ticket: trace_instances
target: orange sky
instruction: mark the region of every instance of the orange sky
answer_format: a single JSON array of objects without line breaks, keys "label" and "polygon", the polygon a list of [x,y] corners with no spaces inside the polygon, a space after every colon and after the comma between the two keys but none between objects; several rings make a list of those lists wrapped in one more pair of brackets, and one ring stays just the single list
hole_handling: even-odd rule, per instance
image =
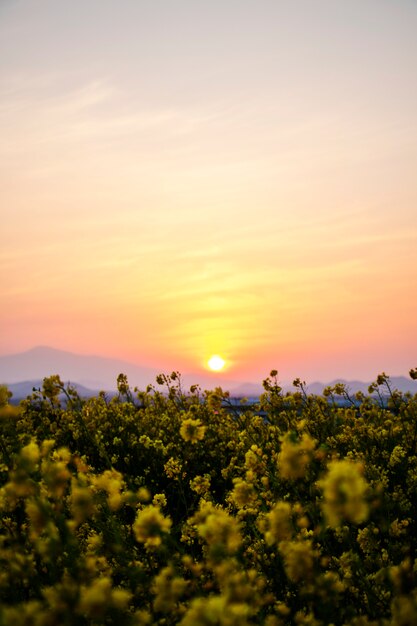
[{"label": "orange sky", "polygon": [[0,193],[2,236],[0,271],[2,302],[0,317],[0,354],[14,353],[41,344],[78,352],[113,356],[168,369],[199,371],[214,352],[225,357],[228,378],[258,380],[275,366],[284,380],[298,375],[310,380],[337,376],[371,378],[381,371],[402,375],[417,364],[417,6],[409,1],[311,2],[240,1],[200,3],[189,0],[118,3],[114,0],[64,3],[9,0],[0,7]]}]

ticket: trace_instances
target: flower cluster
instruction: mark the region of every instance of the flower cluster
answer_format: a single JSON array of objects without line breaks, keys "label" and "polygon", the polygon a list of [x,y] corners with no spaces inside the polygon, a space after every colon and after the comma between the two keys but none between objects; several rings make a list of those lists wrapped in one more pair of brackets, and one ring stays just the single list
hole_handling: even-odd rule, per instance
[{"label": "flower cluster", "polygon": [[322,508],[326,519],[329,525],[335,528],[347,521],[353,524],[360,524],[368,518],[369,512],[369,506],[366,499],[366,494],[369,486],[363,476],[364,466],[359,463],[353,463],[349,460],[336,460],[329,463],[327,474],[319,483],[323,491],[323,501]]},{"label": "flower cluster", "polygon": [[403,394],[392,388],[388,375],[380,374],[368,394],[351,395],[343,383],[327,388],[322,396],[309,395],[302,380],[296,379],[294,393],[283,393],[274,370],[264,382],[265,392],[257,405],[239,407],[220,389],[204,393],[196,386],[184,393],[178,372],[157,377],[163,392],[151,385],[146,391],[132,390],[124,374],[117,378],[118,393],[111,400],[104,394],[85,400],[54,375],[17,408],[10,405],[8,388],[0,388],[0,624],[6,626],[94,625],[225,626],[403,626],[416,623],[417,522],[415,512],[417,493],[417,395]]}]

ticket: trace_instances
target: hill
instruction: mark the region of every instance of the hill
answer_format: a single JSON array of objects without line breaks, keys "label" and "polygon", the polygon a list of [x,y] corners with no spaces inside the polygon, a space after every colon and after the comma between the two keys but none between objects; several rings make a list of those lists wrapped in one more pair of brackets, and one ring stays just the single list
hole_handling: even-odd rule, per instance
[{"label": "hill", "polygon": [[[150,384],[154,384],[156,377],[162,370],[136,365],[122,360],[106,358],[92,355],[82,355],[47,347],[40,346],[24,352],[0,357],[0,382],[8,385],[15,399],[25,397],[31,393],[33,387],[39,387],[43,378],[58,373],[62,380],[76,385],[81,395],[85,397],[95,395],[98,390],[115,391],[117,378],[120,373],[126,374],[131,386],[144,389]],[[198,384],[204,389],[210,389],[219,386],[228,391],[235,397],[244,397],[257,398],[263,391],[262,384],[250,381],[241,383],[208,373],[204,374],[182,373],[182,379],[185,389],[194,384]],[[367,393],[370,381],[336,379],[329,382],[313,382],[307,384],[307,389],[310,394],[320,395],[325,387],[340,382],[344,382],[351,393],[359,391]],[[392,387],[403,392],[417,393],[417,382],[403,376],[391,377]],[[283,383],[284,391],[294,391],[292,383]]]},{"label": "hill", "polygon": [[[0,357],[0,382],[8,385],[20,383],[24,386],[16,390],[21,394],[23,387],[31,392],[30,382],[41,380],[45,377],[55,374],[59,374],[62,380],[85,387],[88,395],[93,395],[95,390],[115,391],[116,387],[117,376],[122,373],[127,375],[130,385],[144,390],[149,384],[155,383],[156,376],[161,373],[161,370],[133,364],[126,361],[90,355],[82,355],[47,347],[40,346],[24,352]],[[220,385],[224,388],[230,390],[238,386],[237,382],[224,379],[215,374],[199,374],[185,373],[182,378],[185,387],[195,384],[200,384],[202,388],[213,388]]]}]

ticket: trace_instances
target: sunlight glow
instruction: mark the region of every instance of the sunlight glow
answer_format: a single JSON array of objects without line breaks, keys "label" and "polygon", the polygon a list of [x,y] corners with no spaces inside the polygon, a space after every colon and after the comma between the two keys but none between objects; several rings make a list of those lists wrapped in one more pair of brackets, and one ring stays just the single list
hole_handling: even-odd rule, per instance
[{"label": "sunlight glow", "polygon": [[219,355],[214,355],[209,359],[208,364],[209,368],[214,371],[220,371],[224,368],[225,362]]},{"label": "sunlight glow", "polygon": [[[146,370],[146,386],[160,372],[179,371],[201,385],[257,382],[276,367],[282,380],[374,379],[379,370],[406,376],[417,354],[417,298],[411,296],[417,284],[417,121],[417,2],[262,2],[262,12],[256,2],[141,2],[108,0],[75,0],[71,15],[67,3],[50,0],[0,1],[0,197],[2,236],[0,255],[1,296],[8,306],[0,307],[0,357],[43,346],[127,361]],[[99,382],[88,377],[94,390]]]}]

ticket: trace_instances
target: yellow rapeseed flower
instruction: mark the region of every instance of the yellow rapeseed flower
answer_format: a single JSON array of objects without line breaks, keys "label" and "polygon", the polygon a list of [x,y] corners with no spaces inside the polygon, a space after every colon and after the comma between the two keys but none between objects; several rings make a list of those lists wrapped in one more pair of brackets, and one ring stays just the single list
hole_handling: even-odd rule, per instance
[{"label": "yellow rapeseed flower", "polygon": [[309,434],[303,433],[299,441],[293,441],[291,437],[287,435],[282,442],[281,450],[278,456],[278,467],[281,477],[288,480],[293,480],[305,477],[307,467],[312,459],[316,442]]},{"label": "yellow rapeseed flower", "polygon": [[250,506],[254,506],[257,504],[258,500],[257,494],[254,487],[252,483],[248,483],[240,478],[236,478],[233,480],[234,484],[234,488],[230,495],[230,499],[236,507],[241,508]]},{"label": "yellow rapeseed flower", "polygon": [[308,580],[312,577],[313,571],[315,552],[313,549],[311,540],[305,541],[282,541],[279,545],[279,550],[284,562],[285,571],[287,576],[292,582],[297,583],[303,580]]},{"label": "yellow rapeseed flower", "polygon": [[261,476],[265,471],[265,460],[266,458],[261,448],[254,444],[245,454],[245,467],[249,472],[253,472],[253,476],[257,475]]},{"label": "yellow rapeseed flower", "polygon": [[407,456],[407,452],[406,451],[402,446],[398,445],[394,447],[390,456],[389,463],[390,466],[394,466],[401,463]]},{"label": "yellow rapeseed flower", "polygon": [[45,513],[42,509],[41,503],[35,499],[31,498],[32,499],[26,499],[25,504],[25,508],[27,516],[30,522],[31,531],[30,535],[32,539],[40,535],[43,530],[46,524],[47,520]]},{"label": "yellow rapeseed flower", "polygon": [[32,441],[32,442],[22,448],[20,454],[21,458],[33,468],[40,459],[40,451],[39,447],[36,443]]},{"label": "yellow rapeseed flower", "polygon": [[94,515],[96,508],[94,502],[94,495],[92,491],[89,487],[78,484],[76,480],[73,478],[71,487],[70,506],[73,519],[76,525],[78,525]]},{"label": "yellow rapeseed flower", "polygon": [[137,495],[139,502],[145,503],[150,501],[151,497],[151,495],[149,491],[146,487],[140,487],[137,492]]},{"label": "yellow rapeseed flower", "polygon": [[109,609],[116,609],[120,611],[126,611],[130,602],[132,597],[132,593],[126,589],[116,588],[112,588],[112,582],[110,577],[106,576],[102,576],[95,579],[90,586],[81,585],[80,592],[80,598],[78,606],[79,613],[95,620],[101,620]]},{"label": "yellow rapeseed flower", "polygon": [[234,554],[239,548],[242,540],[238,521],[223,509],[214,506],[211,502],[207,502],[203,500],[198,511],[189,521],[195,524],[199,535],[208,545],[210,556],[217,559],[225,554],[230,555]]},{"label": "yellow rapeseed flower", "polygon": [[247,626],[250,615],[250,607],[245,603],[241,602],[229,603],[227,599],[224,595],[214,595],[207,598],[197,598],[192,601],[188,610],[180,623],[180,626],[212,626],[216,625],[223,626]]},{"label": "yellow rapeseed flower", "polygon": [[93,478],[93,483],[96,489],[106,491],[108,495],[107,502],[110,509],[114,511],[119,509],[123,503],[123,497],[120,490],[124,487],[124,483],[122,474],[114,469],[106,470],[101,474]]},{"label": "yellow rapeseed flower", "polygon": [[329,525],[335,529],[344,522],[350,522],[354,524],[359,524],[363,522],[368,518],[369,512],[369,506],[366,500],[366,494],[368,490],[368,484],[362,475],[363,471],[363,464],[347,460],[336,460],[329,463],[328,468],[328,474],[317,484],[323,489],[323,498],[322,509]]},{"label": "yellow rapeseed flower", "polygon": [[172,523],[171,519],[163,515],[158,507],[153,505],[149,505],[138,512],[136,519],[132,527],[137,541],[144,544],[149,547],[157,547],[161,544],[163,534],[169,533]]},{"label": "yellow rapeseed flower", "polygon": [[265,518],[261,519],[259,525],[264,534],[266,543],[271,546],[278,543],[283,540],[287,540],[291,538],[293,533],[292,524],[292,514],[291,505],[287,502],[282,501],[275,504],[275,505],[267,514]]},{"label": "yellow rapeseed flower", "polygon": [[184,592],[188,584],[183,578],[177,577],[171,564],[161,570],[157,576],[155,576],[152,587],[152,591],[155,595],[154,604],[154,611],[168,613],[174,610],[179,599]]},{"label": "yellow rapeseed flower", "polygon": [[112,584],[110,577],[101,577],[94,580],[90,586],[82,586],[80,589],[80,598],[78,608],[79,612],[82,614],[95,619],[102,617],[109,605],[110,596]]},{"label": "yellow rapeseed flower", "polygon": [[167,499],[164,493],[157,493],[159,494],[155,494],[152,500],[152,504],[157,507],[162,508],[166,507],[167,505]]},{"label": "yellow rapeseed flower", "polygon": [[206,427],[202,425],[200,419],[194,419],[188,418],[183,421],[180,430],[180,434],[184,441],[188,441],[195,444],[204,439]]},{"label": "yellow rapeseed flower", "polygon": [[182,471],[181,460],[170,457],[164,465],[164,470],[167,477],[178,481],[180,477],[186,475]]},{"label": "yellow rapeseed flower", "polygon": [[199,495],[205,495],[209,492],[211,483],[211,478],[209,474],[204,474],[204,476],[197,475],[194,479],[190,480],[190,486],[193,491]]}]

